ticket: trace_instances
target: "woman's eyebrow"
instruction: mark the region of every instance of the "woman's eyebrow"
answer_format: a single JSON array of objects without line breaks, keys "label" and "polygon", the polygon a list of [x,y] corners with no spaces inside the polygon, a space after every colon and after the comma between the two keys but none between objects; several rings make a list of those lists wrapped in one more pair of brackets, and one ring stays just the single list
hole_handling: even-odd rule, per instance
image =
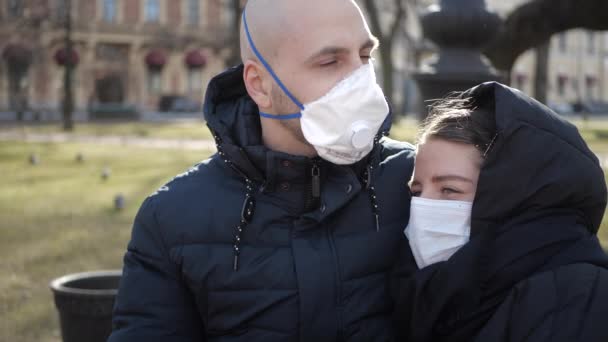
[{"label": "woman's eyebrow", "polygon": [[432,178],[432,182],[435,183],[445,181],[454,180],[461,181],[469,183],[473,183],[474,182],[470,179],[462,176],[456,175],[443,175],[439,176],[435,176]]}]

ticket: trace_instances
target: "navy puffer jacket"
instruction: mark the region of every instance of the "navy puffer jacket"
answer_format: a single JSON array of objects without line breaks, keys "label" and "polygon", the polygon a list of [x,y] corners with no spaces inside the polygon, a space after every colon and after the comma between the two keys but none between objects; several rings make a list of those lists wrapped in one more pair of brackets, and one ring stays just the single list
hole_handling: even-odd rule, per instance
[{"label": "navy puffer jacket", "polygon": [[391,275],[398,271],[407,273],[415,267],[403,231],[408,221],[410,196],[406,185],[413,168],[413,147],[384,138],[378,140],[374,151],[364,160],[352,166],[336,166],[322,160],[294,156],[269,150],[263,146],[258,110],[246,93],[240,66],[221,74],[210,83],[205,108],[207,123],[217,141],[218,153],[170,182],[144,201],[135,220],[132,236],[124,261],[124,271],[115,308],[111,342],[144,341],[394,341],[395,333],[392,317],[395,305],[391,285]]}]

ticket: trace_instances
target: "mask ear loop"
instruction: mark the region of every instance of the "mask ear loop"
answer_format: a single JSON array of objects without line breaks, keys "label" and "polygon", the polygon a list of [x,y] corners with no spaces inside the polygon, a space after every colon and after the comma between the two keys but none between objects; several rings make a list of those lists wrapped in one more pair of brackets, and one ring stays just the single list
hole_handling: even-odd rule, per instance
[{"label": "mask ear loop", "polygon": [[[295,97],[287,88],[279,78],[269,64],[256,47],[251,35],[248,24],[246,15],[246,11],[247,7],[245,7],[242,14],[242,18],[245,32],[250,46],[255,55],[274,79],[275,81],[286,95],[290,98],[290,100],[298,106],[300,110],[304,110],[304,105],[299,101]],[[298,118],[302,117],[301,113],[297,113],[286,115],[277,115],[265,113],[259,113],[262,117],[274,119],[284,120]]]}]

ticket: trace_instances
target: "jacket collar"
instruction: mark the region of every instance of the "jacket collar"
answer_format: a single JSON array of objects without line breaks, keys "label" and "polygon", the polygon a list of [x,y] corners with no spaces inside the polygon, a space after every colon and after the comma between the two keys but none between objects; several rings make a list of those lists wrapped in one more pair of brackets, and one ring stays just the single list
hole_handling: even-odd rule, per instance
[{"label": "jacket collar", "polygon": [[[332,173],[341,168],[351,168],[358,176],[362,177],[368,163],[379,163],[380,148],[376,148],[363,160],[351,166],[342,166],[334,165],[319,159],[296,156],[271,150],[264,146],[262,139],[259,111],[256,105],[247,93],[242,78],[243,66],[241,65],[227,70],[217,76],[209,83],[204,106],[204,113],[207,124],[214,136],[218,149],[222,151],[242,176],[264,185],[266,191],[274,191],[283,183],[298,184],[306,184],[310,182],[310,171],[313,164],[317,164],[323,171],[322,177]],[[380,131],[388,131],[391,123],[390,114]]]}]

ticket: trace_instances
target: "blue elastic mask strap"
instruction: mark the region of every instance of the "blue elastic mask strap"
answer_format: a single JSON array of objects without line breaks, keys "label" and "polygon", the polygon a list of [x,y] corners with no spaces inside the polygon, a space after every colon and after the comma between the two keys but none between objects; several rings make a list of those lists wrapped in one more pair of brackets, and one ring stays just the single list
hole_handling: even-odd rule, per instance
[{"label": "blue elastic mask strap", "polygon": [[[283,91],[291,100],[294,103],[302,110],[304,110],[303,104],[297,100],[285,86],[276,74],[271,67],[263,57],[256,47],[251,36],[246,18],[246,6],[242,13],[243,18],[243,22],[246,35],[249,43],[253,51],[256,56],[264,66],[274,79],[279,86]],[[271,118],[279,119],[274,115],[264,113],[260,113],[264,118],[265,116],[261,114],[273,116]],[[291,116],[300,115],[297,117],[301,117],[301,113],[288,115]],[[281,119],[283,119],[284,115],[281,115]]]},{"label": "blue elastic mask strap", "polygon": [[261,112],[259,112],[260,116],[266,118],[278,120],[284,120],[297,119],[302,117],[301,113],[288,114],[282,115],[278,115]]}]

